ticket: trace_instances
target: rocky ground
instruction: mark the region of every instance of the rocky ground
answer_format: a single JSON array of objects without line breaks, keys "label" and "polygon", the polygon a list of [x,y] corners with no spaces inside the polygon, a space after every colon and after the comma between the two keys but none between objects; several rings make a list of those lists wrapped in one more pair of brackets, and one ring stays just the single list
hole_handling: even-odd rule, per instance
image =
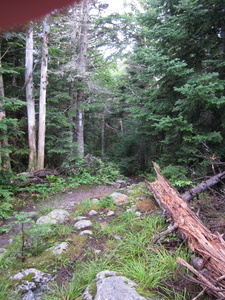
[{"label": "rocky ground", "polygon": [[[33,213],[38,213],[41,206],[45,206],[46,210],[50,207],[56,208],[54,207],[70,210],[77,204],[86,199],[91,198],[100,198],[107,194],[111,194],[115,189],[115,187],[107,185],[92,186],[94,187],[86,186],[82,186],[78,188],[61,193],[54,196],[49,199],[46,199],[44,203],[42,202],[35,202],[26,206],[22,209],[20,211],[28,212]],[[12,229],[8,232],[1,235],[0,238],[0,248],[4,247],[5,245],[9,243],[11,236],[17,233],[20,229],[18,225],[14,225]],[[6,226],[16,220],[13,217],[5,221],[0,224],[2,226]]]},{"label": "rocky ground", "polygon": [[[63,193],[58,194],[45,201],[33,203],[25,207],[22,211],[32,214],[35,216],[40,215],[40,210],[45,206],[46,211],[56,208],[62,209],[67,211],[72,214],[75,206],[86,199],[99,199],[116,191],[123,192],[123,187],[117,184],[113,186],[101,185],[88,187],[84,186],[73,190],[68,190]],[[198,211],[198,207],[201,203],[201,209],[200,216],[204,223],[209,226],[212,231],[219,231],[221,234],[225,228],[223,215],[221,214],[224,210],[223,203],[223,199],[218,199],[214,198],[214,202],[210,196],[204,198],[204,202],[200,200],[192,204],[195,206]],[[100,213],[91,215],[90,213],[82,215],[87,218],[87,219],[96,223],[98,221],[102,228],[112,221],[113,215],[107,215],[108,211],[103,209]],[[139,213],[143,213],[157,210],[157,205],[153,202],[146,201],[145,197],[141,197],[142,199],[136,202],[136,208]],[[97,251],[104,251],[104,245],[105,241],[96,237],[90,239],[83,252],[81,251],[78,260],[82,259],[85,254],[85,249],[88,247]],[[15,224],[10,231],[1,235],[0,238],[0,249],[10,244],[11,237],[21,230],[21,226]],[[58,269],[57,274],[57,281],[60,286],[60,282],[70,281],[72,276],[73,268],[62,266],[64,267]],[[182,290],[186,285],[189,290],[193,290],[193,293],[196,294],[194,285],[189,282],[183,282],[183,284],[177,282],[177,287]],[[1,226],[8,225],[16,219],[13,218],[1,224]],[[176,244],[173,246],[176,247],[180,245]],[[171,242],[168,247],[172,247]],[[104,218],[100,217],[103,213]],[[191,284],[194,287],[190,287]],[[208,297],[203,299],[209,299]],[[124,298],[123,300],[128,300]]]}]

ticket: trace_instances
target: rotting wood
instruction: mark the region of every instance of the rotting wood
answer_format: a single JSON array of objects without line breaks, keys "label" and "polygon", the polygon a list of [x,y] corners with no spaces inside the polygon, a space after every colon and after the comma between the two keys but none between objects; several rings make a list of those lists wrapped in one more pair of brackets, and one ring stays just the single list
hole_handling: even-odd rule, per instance
[{"label": "rotting wood", "polygon": [[183,194],[182,193],[182,198],[188,202],[190,201],[204,191],[208,189],[218,183],[221,179],[225,178],[225,172],[222,172],[212,177],[207,180],[202,182],[198,185],[190,190],[189,190]]},{"label": "rotting wood", "polygon": [[[171,220],[172,225],[175,226],[181,235],[184,236],[191,251],[202,258],[204,262],[204,269],[207,269],[209,275],[207,279],[211,284],[207,284],[207,293],[219,297],[217,298],[225,297],[225,278],[221,277],[225,274],[225,242],[220,234],[212,234],[210,230],[205,226],[191,209],[189,205],[169,182],[161,173],[157,167],[157,165],[153,163],[157,176],[157,180],[152,183],[146,183],[148,187],[152,192],[156,200],[167,213]],[[205,287],[205,282],[195,272],[195,274],[202,283],[202,286]],[[200,274],[200,271],[195,271]]]}]

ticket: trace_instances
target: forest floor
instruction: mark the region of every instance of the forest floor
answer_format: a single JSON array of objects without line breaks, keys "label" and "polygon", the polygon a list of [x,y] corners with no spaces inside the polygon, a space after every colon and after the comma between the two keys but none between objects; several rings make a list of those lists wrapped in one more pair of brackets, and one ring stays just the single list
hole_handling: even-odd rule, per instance
[{"label": "forest floor", "polygon": [[[28,204],[19,211],[20,212],[34,213],[39,213],[40,208],[44,208],[47,212],[50,208],[60,208],[70,210],[77,204],[78,204],[86,199],[91,198],[100,198],[115,191],[115,187],[107,185],[94,185],[92,186],[89,185],[85,186],[81,186],[77,188],[65,191],[65,192],[57,194],[49,198],[44,201],[38,201]],[[11,230],[1,235],[0,242],[0,248],[1,248],[8,244],[9,240],[10,240],[11,236],[15,235],[20,229],[20,225],[15,224]],[[2,226],[6,226],[15,221],[14,217],[4,220],[0,225]]]},{"label": "forest floor", "polygon": [[[90,185],[88,186],[81,186],[78,188],[67,190],[63,193],[59,193],[43,201],[31,203],[22,208],[19,212],[35,213],[44,215],[45,210],[47,213],[55,208],[61,208],[73,212],[75,206],[87,199],[99,198],[99,199],[116,191],[123,193],[123,190],[118,190],[115,186],[103,185]],[[211,196],[205,193],[205,194],[200,195],[198,201],[192,201],[194,211],[197,211],[201,208],[200,213],[200,217],[204,224],[213,232],[219,231],[221,234],[225,233],[225,214],[224,197],[219,197]],[[179,282],[171,282],[173,288],[182,290],[187,289],[191,294],[196,295],[198,289],[196,285],[184,279],[179,278]],[[57,281],[59,285],[63,282],[72,280],[70,275],[73,270],[68,266],[63,266],[57,270]],[[10,238],[21,230],[21,225],[14,225],[10,231],[5,233],[0,236],[0,248],[5,247],[9,242]],[[107,240],[96,238],[89,241],[88,247],[95,249],[101,249],[103,252]],[[146,202],[142,201],[139,205],[138,210],[145,214],[146,211],[148,214],[155,211],[158,212],[156,205],[149,201],[150,207],[146,206]],[[168,244],[164,244],[165,248],[176,248],[180,246],[176,242],[173,246],[170,240]],[[11,218],[1,224],[3,226],[12,223],[16,218]],[[105,218],[101,226],[105,226],[105,224],[112,222],[112,217],[110,218]],[[98,223],[98,217],[94,216],[91,218],[87,215],[92,220]],[[214,299],[206,296],[205,297],[200,299]],[[81,257],[85,254],[81,251]],[[105,214],[104,210],[101,213]]]}]

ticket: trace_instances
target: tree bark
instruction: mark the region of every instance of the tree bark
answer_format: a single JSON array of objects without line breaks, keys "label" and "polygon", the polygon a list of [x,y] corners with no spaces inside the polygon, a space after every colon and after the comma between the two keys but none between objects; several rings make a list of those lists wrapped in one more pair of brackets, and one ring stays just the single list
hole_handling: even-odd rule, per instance
[{"label": "tree bark", "polygon": [[[0,171],[8,172],[12,172],[10,158],[10,156],[7,150],[7,148],[9,145],[5,130],[3,130],[3,137],[4,138],[0,139]],[[6,117],[6,113],[3,106],[4,106],[4,99],[5,95],[4,90],[4,86],[3,75],[1,71],[0,73],[0,122]],[[1,43],[2,41],[0,37],[0,39],[0,57],[1,55]],[[1,60],[1,56],[0,59],[0,68],[2,67]]]},{"label": "tree bark", "polygon": [[40,86],[39,107],[39,118],[38,139],[38,158],[37,169],[39,170],[44,168],[45,147],[45,143],[46,121],[46,98],[47,82],[48,60],[48,43],[50,31],[49,19],[50,15],[47,15],[44,20],[43,23],[43,34],[42,53],[41,74]]},{"label": "tree bark", "polygon": [[222,179],[225,177],[225,172],[222,172],[218,174],[203,182],[202,182],[197,186],[188,191],[183,194],[182,193],[182,198],[188,202],[192,200],[193,198],[197,196],[202,192],[216,184]]},{"label": "tree bark", "polygon": [[26,37],[26,47],[25,68],[26,66],[25,75],[26,94],[27,108],[28,130],[28,134],[29,154],[29,160],[28,171],[34,171],[36,168],[36,131],[35,108],[35,101],[33,97],[33,26],[31,23],[31,26],[27,28]]},{"label": "tree bark", "polygon": [[77,123],[76,121],[77,126],[76,130],[77,142],[78,157],[83,158],[84,156],[84,113],[83,104],[86,98],[86,79],[87,57],[87,53],[88,33],[89,7],[89,0],[84,0],[81,4],[81,16],[82,18],[81,29],[79,47],[77,65],[77,74],[79,85],[77,91],[77,101],[76,105],[77,111],[76,115],[77,117]]},{"label": "tree bark", "polygon": [[[219,297],[217,298],[225,297],[225,280],[224,276],[225,272],[225,242],[219,234],[212,234],[208,228],[204,226],[204,225],[190,208],[189,205],[165,178],[160,172],[156,164],[153,163],[157,176],[157,180],[152,183],[147,183],[148,188],[151,190],[156,200],[167,212],[172,221],[173,226],[185,237],[191,251],[194,252],[203,259],[203,267],[208,271],[207,279],[214,285],[207,287],[207,293]],[[196,274],[200,283],[205,287],[205,283],[200,275]]]}]

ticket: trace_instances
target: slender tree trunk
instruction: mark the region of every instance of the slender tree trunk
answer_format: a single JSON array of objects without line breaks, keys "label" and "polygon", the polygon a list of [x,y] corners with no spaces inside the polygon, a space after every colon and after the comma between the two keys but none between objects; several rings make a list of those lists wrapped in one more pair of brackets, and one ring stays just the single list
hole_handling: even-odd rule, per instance
[{"label": "slender tree trunk", "polygon": [[50,31],[49,19],[49,15],[47,15],[44,20],[43,23],[43,36],[42,53],[41,74],[40,87],[39,108],[39,117],[38,138],[38,158],[37,169],[39,170],[44,168],[45,141],[46,123],[46,97],[47,81],[48,59],[48,42]]},{"label": "slender tree trunk", "polygon": [[76,136],[75,138],[76,126],[76,111],[77,95],[75,85],[75,78],[77,67],[77,45],[79,38],[80,16],[80,5],[74,5],[72,8],[72,14],[70,30],[71,45],[70,49],[72,54],[71,53],[70,62],[70,87],[69,85],[70,93],[70,108],[69,112],[70,128],[69,137],[70,135],[70,151],[69,155],[70,157],[74,157],[76,149],[75,148]]},{"label": "slender tree trunk", "polygon": [[[3,136],[4,136],[2,140],[0,138],[0,171],[8,172],[12,172],[11,167],[10,156],[6,149],[9,145],[7,136],[5,131],[3,131]],[[0,71],[0,123],[6,116],[6,114],[3,105],[4,107],[4,96],[5,98],[4,90],[4,86],[3,75]],[[2,40],[0,38],[0,56],[1,54],[1,44]],[[1,56],[0,59],[0,68],[2,67],[1,62]]]},{"label": "slender tree trunk", "polygon": [[26,95],[27,107],[28,131],[29,154],[29,162],[28,171],[32,171],[36,170],[36,142],[35,109],[35,101],[33,97],[33,27],[32,25],[27,29],[26,36],[26,55],[25,64],[26,68],[25,75]]},{"label": "slender tree trunk", "polygon": [[105,153],[105,109],[102,114],[102,125],[101,140],[101,155],[102,159],[104,159]]},{"label": "slender tree trunk", "polygon": [[81,14],[82,18],[81,31],[79,47],[77,66],[77,73],[79,81],[79,84],[77,92],[77,114],[76,112],[77,120],[77,129],[76,127],[77,139],[78,155],[80,158],[84,157],[84,115],[83,104],[86,98],[86,78],[87,58],[87,54],[88,32],[89,9],[89,0],[85,0],[81,3],[82,7],[82,12]]}]

